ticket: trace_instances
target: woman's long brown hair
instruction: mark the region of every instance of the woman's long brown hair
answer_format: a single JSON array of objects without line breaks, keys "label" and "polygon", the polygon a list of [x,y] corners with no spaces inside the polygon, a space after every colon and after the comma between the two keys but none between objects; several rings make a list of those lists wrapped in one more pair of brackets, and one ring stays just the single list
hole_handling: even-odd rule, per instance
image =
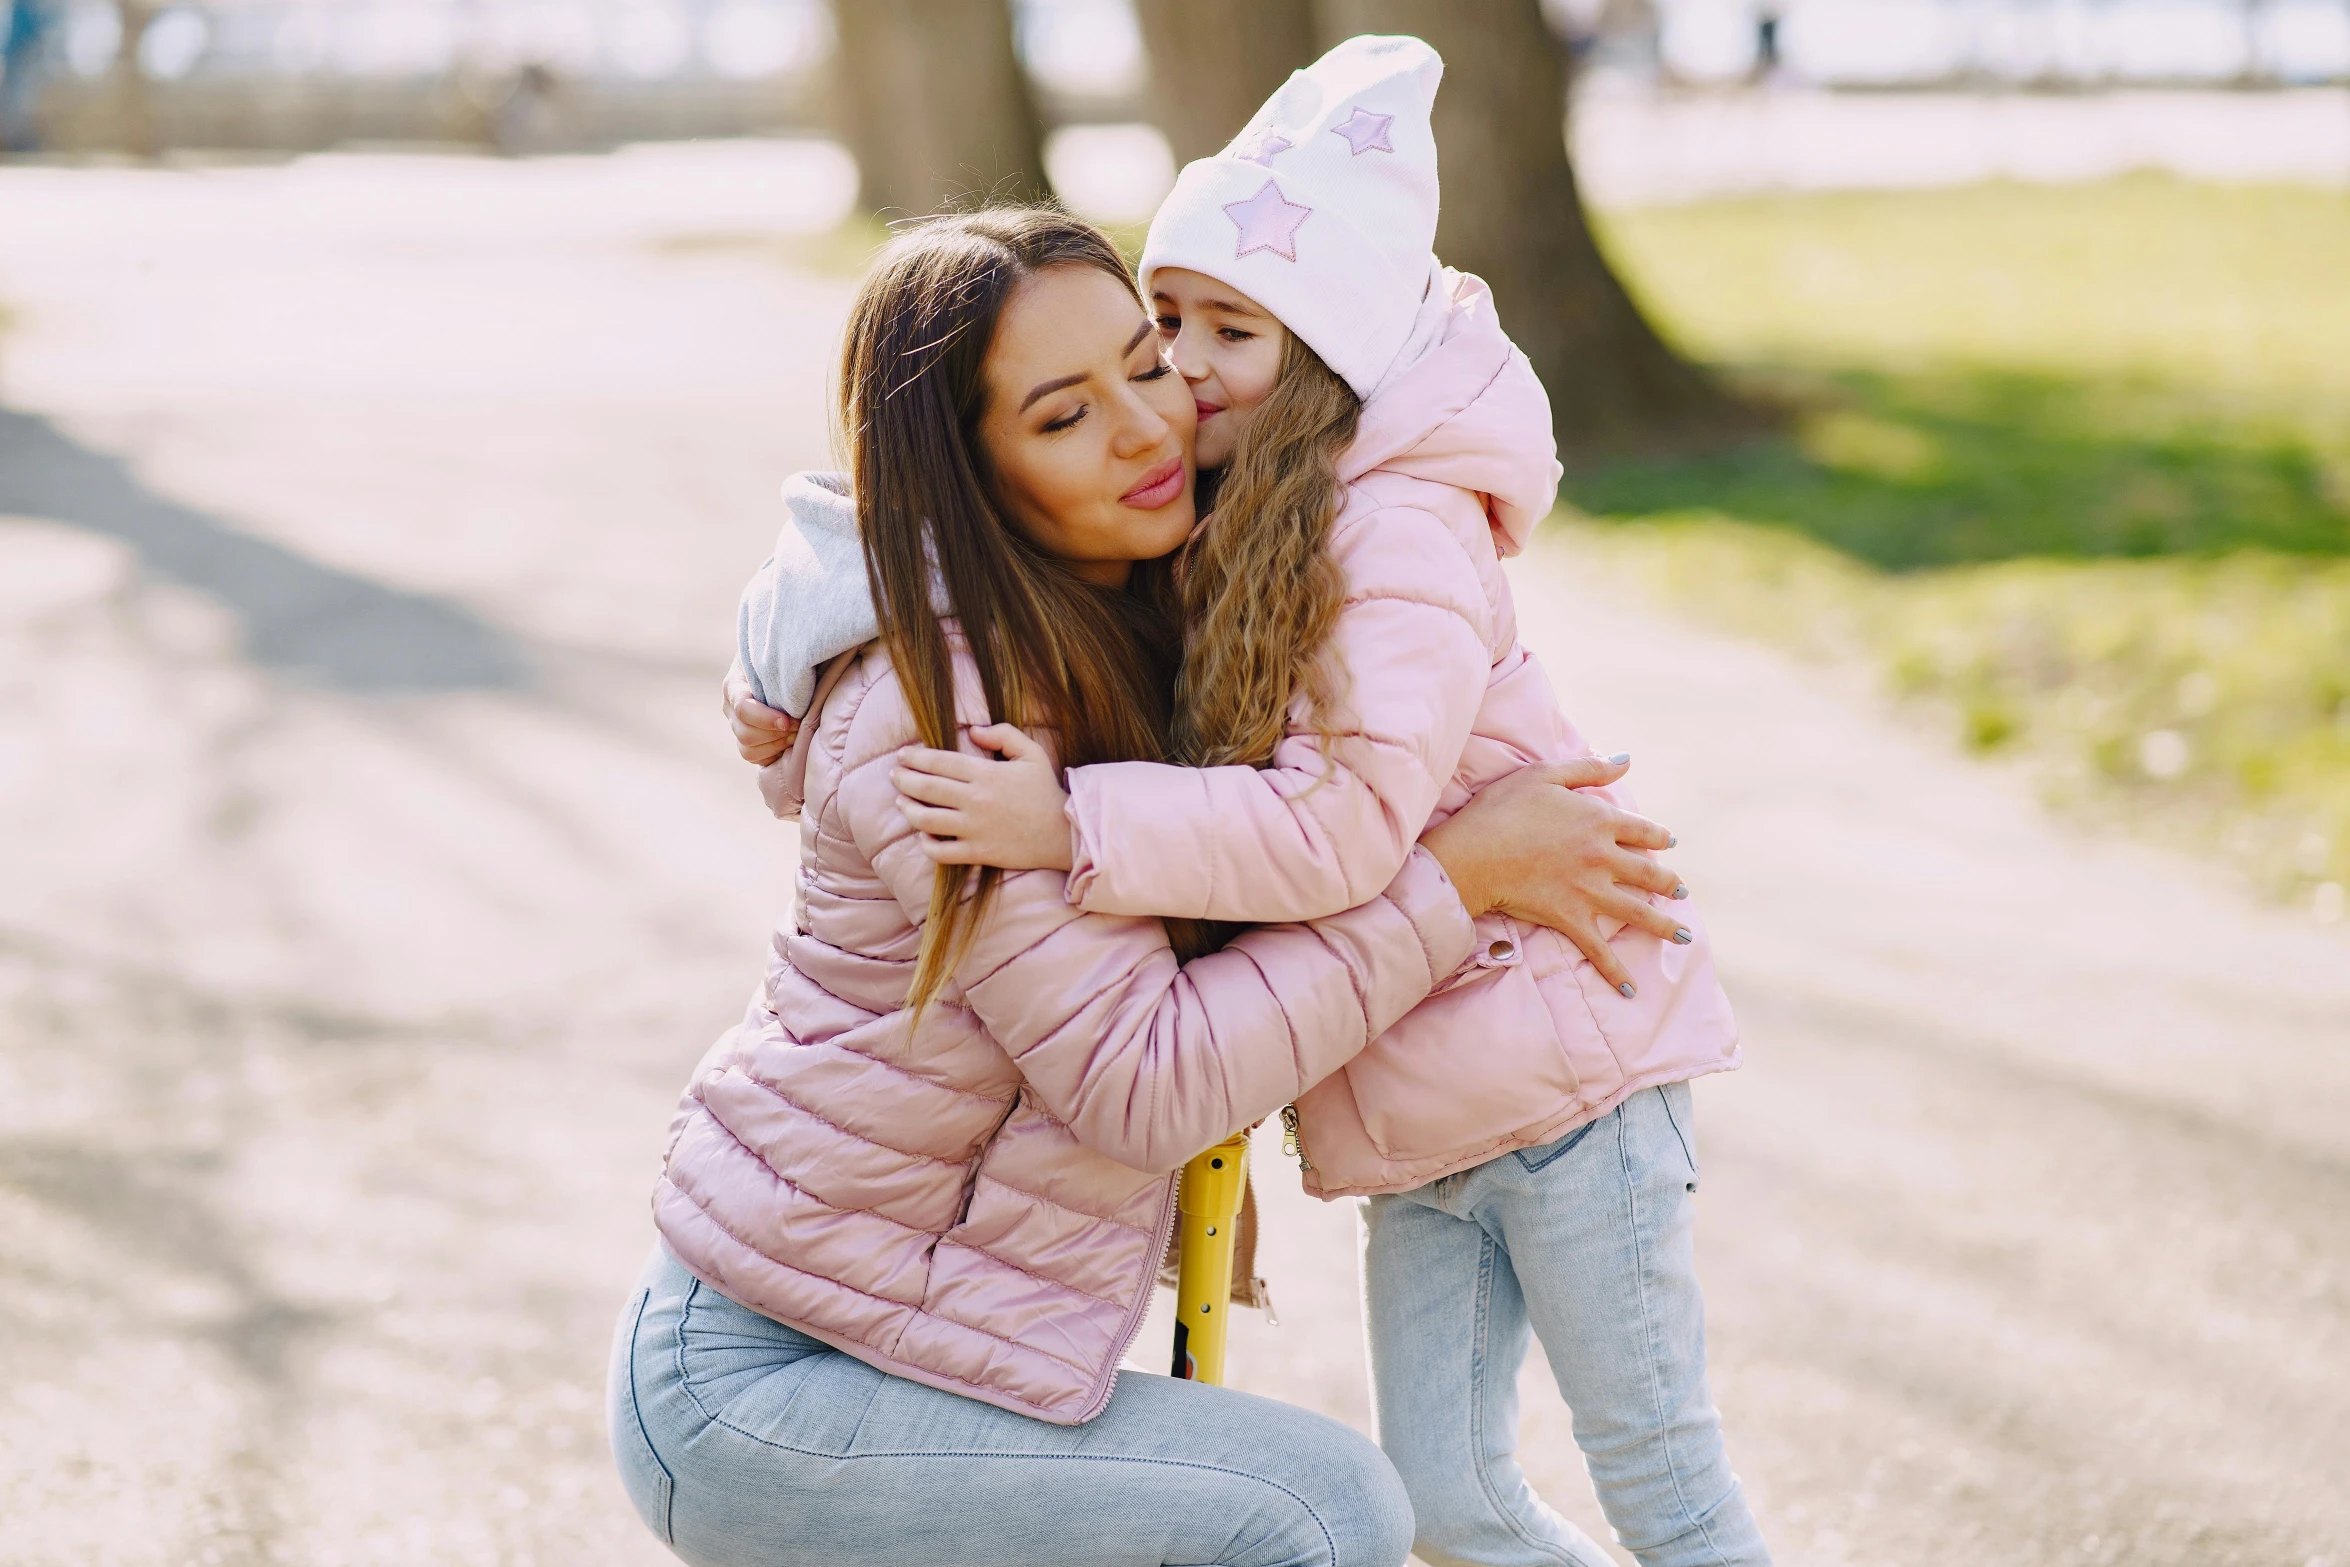
[{"label": "woman's long brown hair", "polygon": [[[1055,730],[1060,765],[1163,757],[1179,631],[1166,563],[1140,563],[1124,591],[1089,585],[1010,526],[997,503],[977,429],[986,408],[985,362],[1005,304],[1022,281],[1053,267],[1089,267],[1134,286],[1114,245],[1094,227],[1048,207],[1002,207],[926,219],[885,246],[851,309],[839,391],[863,547],[881,635],[924,742],[954,750],[958,716],[951,646],[933,597],[940,584],[977,672],[986,714],[995,720]],[[994,867],[938,866],[908,1001],[918,1015],[964,951],[1003,873]]]},{"label": "woman's long brown hair", "polygon": [[1275,386],[1255,411],[1223,473],[1209,522],[1185,552],[1180,594],[1189,631],[1176,697],[1173,755],[1186,766],[1265,765],[1286,730],[1293,695],[1302,691],[1326,755],[1339,723],[1337,682],[1343,673],[1321,655],[1343,605],[1344,581],[1328,545],[1340,498],[1336,463],[1356,432],[1361,403],[1350,387],[1293,333],[1287,339]]}]

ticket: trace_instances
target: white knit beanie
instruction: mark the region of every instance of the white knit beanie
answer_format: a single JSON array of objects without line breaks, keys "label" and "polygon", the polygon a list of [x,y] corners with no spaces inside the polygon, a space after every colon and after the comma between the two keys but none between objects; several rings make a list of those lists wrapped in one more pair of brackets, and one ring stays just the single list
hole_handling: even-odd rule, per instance
[{"label": "white knit beanie", "polygon": [[1433,250],[1439,203],[1437,156],[1429,115],[1444,66],[1436,51],[1415,37],[1366,35],[1348,39],[1287,80],[1224,151],[1186,166],[1151,224],[1139,268],[1146,294],[1156,268],[1189,268],[1239,289],[1267,309],[1367,400],[1405,348],[1438,265]]}]

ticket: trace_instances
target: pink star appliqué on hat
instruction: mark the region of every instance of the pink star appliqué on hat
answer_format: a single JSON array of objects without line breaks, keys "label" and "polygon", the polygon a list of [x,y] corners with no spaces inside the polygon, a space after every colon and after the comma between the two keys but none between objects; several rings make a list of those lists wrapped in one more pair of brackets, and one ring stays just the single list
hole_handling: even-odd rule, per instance
[{"label": "pink star appliqu\u00e9 on hat", "polygon": [[1235,259],[1242,258],[1257,250],[1271,250],[1292,262],[1296,262],[1295,235],[1298,228],[1314,209],[1285,200],[1274,181],[1269,178],[1257,194],[1245,201],[1224,204],[1222,209],[1239,228]]},{"label": "pink star appliqu\u00e9 on hat", "polygon": [[1393,115],[1374,113],[1358,106],[1346,122],[1332,128],[1332,132],[1349,141],[1354,156],[1371,150],[1395,152],[1387,134]]},{"label": "pink star appliqu\u00e9 on hat", "polygon": [[1239,151],[1234,155],[1243,161],[1252,161],[1270,169],[1272,157],[1292,148],[1294,143],[1268,127],[1258,135],[1246,150]]}]

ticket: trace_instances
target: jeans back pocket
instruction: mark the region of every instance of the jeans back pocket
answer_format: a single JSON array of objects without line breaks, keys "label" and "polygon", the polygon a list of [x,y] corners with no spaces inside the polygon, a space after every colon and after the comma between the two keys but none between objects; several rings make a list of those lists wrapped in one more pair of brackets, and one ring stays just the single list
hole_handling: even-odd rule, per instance
[{"label": "jeans back pocket", "polygon": [[643,1522],[666,1545],[673,1544],[674,1479],[651,1442],[638,1396],[639,1347],[650,1289],[638,1288],[621,1316],[608,1388],[608,1421],[613,1452],[625,1492]]}]

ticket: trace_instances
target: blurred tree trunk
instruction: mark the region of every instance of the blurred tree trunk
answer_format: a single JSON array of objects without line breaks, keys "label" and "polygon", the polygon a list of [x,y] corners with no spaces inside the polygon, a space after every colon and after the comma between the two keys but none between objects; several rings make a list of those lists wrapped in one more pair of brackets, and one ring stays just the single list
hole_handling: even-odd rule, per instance
[{"label": "blurred tree trunk", "polygon": [[140,158],[154,158],[159,153],[149,87],[142,58],[143,40],[159,9],[147,0],[116,0],[120,39],[110,70],[108,98],[112,141],[124,150]]},{"label": "blurred tree trunk", "polygon": [[1359,33],[1411,33],[1442,53],[1447,68],[1434,113],[1444,192],[1437,248],[1445,262],[1485,278],[1494,291],[1502,320],[1540,375],[1551,398],[1562,457],[1570,460],[1627,452],[1698,448],[1725,443],[1758,429],[1759,417],[1662,340],[1609,267],[1591,235],[1565,144],[1566,71],[1563,46],[1547,26],[1539,0],[1322,0],[1323,37],[1332,41]]},{"label": "blurred tree trunk", "polygon": [[1009,0],[836,0],[834,9],[838,46],[834,84],[836,120],[860,171],[860,201],[867,210],[925,214],[958,196],[979,193],[1026,197],[1050,193],[1043,163],[1041,122],[1015,47]]},{"label": "blurred tree trunk", "polygon": [[1311,63],[1317,54],[1313,0],[1135,0],[1150,64],[1152,112],[1180,164],[1220,151],[1292,71]]}]

